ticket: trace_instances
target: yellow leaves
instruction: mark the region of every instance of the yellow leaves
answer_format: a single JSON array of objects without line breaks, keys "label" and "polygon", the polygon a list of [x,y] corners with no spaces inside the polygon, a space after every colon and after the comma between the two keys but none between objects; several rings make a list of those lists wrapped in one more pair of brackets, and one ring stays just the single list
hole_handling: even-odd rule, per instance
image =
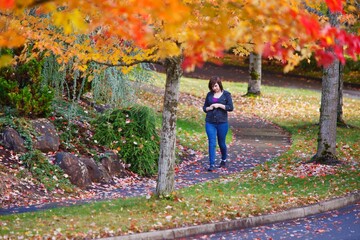
[{"label": "yellow leaves", "polygon": [[170,23],[182,23],[186,17],[187,18],[190,14],[190,9],[185,5],[180,2],[182,1],[167,1],[163,6],[163,7],[159,13],[160,18],[164,19],[165,20]]},{"label": "yellow leaves", "polygon": [[75,9],[69,12],[61,12],[59,11],[54,13],[52,16],[55,26],[62,27],[64,31],[65,34],[78,33],[83,32],[87,29],[87,25],[81,13],[78,9]]},{"label": "yellow leaves", "polygon": [[265,31],[280,32],[282,31],[283,27],[277,24],[271,24],[273,25],[268,25],[264,27],[264,29]]},{"label": "yellow leaves", "polygon": [[289,53],[288,56],[287,60],[287,64],[284,69],[285,74],[286,73],[289,72],[294,69],[294,67],[298,65],[302,59],[308,59],[310,62],[311,52],[309,48],[303,48],[302,50],[301,48],[300,54],[296,53]]},{"label": "yellow leaves", "polygon": [[29,6],[35,2],[34,0],[16,0],[16,7],[19,8],[23,8]]},{"label": "yellow leaves", "polygon": [[238,45],[233,51],[236,55],[242,56],[246,56],[250,55],[251,52],[254,51],[254,46],[251,44],[240,44],[242,45]]},{"label": "yellow leaves", "polygon": [[353,5],[348,5],[350,6],[347,6],[347,10],[350,12],[356,12],[360,10],[355,6]]},{"label": "yellow leaves", "polygon": [[302,57],[296,53],[294,54],[290,54],[289,58],[288,59],[287,64],[284,69],[285,74],[286,73],[294,69],[295,66],[299,64],[298,63],[302,60]]},{"label": "yellow leaves", "polygon": [[85,72],[87,70],[88,66],[86,65],[79,65],[78,68],[81,72]]},{"label": "yellow leaves", "polygon": [[163,41],[158,47],[159,50],[158,51],[157,55],[161,58],[163,59],[167,57],[176,56],[180,55],[181,51],[179,47],[174,42],[170,41]]},{"label": "yellow leaves", "polygon": [[325,39],[327,44],[330,45],[334,43],[334,39],[330,36],[326,36],[326,38]]},{"label": "yellow leaves", "polygon": [[8,55],[3,55],[1,56],[0,57],[0,67],[2,67],[6,66],[10,64],[12,60],[12,56]]}]

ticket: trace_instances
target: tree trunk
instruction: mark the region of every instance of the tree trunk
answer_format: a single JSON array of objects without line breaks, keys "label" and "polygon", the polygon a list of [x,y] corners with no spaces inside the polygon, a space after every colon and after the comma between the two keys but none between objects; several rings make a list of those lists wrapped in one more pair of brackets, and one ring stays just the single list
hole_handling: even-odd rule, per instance
[{"label": "tree trunk", "polygon": [[[340,62],[336,57],[333,49],[328,49],[327,51],[332,54],[333,54],[336,59],[329,66],[324,68],[323,72],[322,83],[322,94],[320,112],[320,128],[318,138],[318,143],[317,152],[311,160],[311,162],[315,162],[323,164],[335,164],[340,163],[336,156],[336,141],[337,121],[337,117],[339,100],[340,80]],[[338,17],[341,13],[332,13],[330,12],[328,13],[330,24],[335,27],[339,27],[339,22]]]},{"label": "tree trunk", "polygon": [[160,197],[162,196],[167,197],[174,191],[174,175],[176,138],[176,128],[177,108],[179,96],[179,91],[180,79],[183,73],[181,65],[183,59],[181,55],[177,57],[173,57],[165,60],[166,80],[165,94],[164,98],[163,115],[161,137],[160,148],[158,176],[156,191],[156,195]]},{"label": "tree trunk", "polygon": [[344,65],[342,64],[340,64],[339,69],[339,98],[337,112],[337,124],[341,126],[346,126],[345,122],[343,118],[343,83],[344,85],[343,78],[343,73]]},{"label": "tree trunk", "polygon": [[248,91],[246,95],[250,96],[252,95],[259,96],[261,93],[261,89],[260,91],[261,86],[261,82],[262,74],[261,76],[262,69],[261,71],[262,65],[261,61],[262,59],[261,54],[257,54],[252,52],[251,54],[250,52],[249,74]]},{"label": "tree trunk", "polygon": [[339,162],[336,156],[336,138],[337,116],[339,89],[339,82],[338,78],[339,68],[339,61],[335,60],[331,65],[323,69],[322,86],[322,94],[320,112],[320,128],[318,138],[318,143],[317,152],[310,162],[315,162],[323,164],[335,164]]}]

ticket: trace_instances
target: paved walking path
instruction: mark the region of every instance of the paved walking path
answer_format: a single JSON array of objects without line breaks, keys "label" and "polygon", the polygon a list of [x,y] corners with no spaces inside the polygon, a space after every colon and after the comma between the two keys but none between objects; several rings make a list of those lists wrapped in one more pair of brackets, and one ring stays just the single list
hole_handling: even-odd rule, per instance
[{"label": "paved walking path", "polygon": [[[263,163],[279,155],[287,150],[290,146],[290,135],[280,128],[269,122],[254,116],[235,116],[234,113],[230,113],[230,124],[233,134],[233,140],[228,149],[229,155],[229,160],[227,168],[216,169],[214,172],[207,172],[208,164],[208,156],[200,156],[194,155],[186,159],[178,166],[175,178],[175,188],[177,189],[193,185],[197,183],[206,181],[230,174],[242,171]],[[58,199],[57,202],[48,202],[43,204],[24,206],[16,206],[4,209],[0,209],[0,215],[16,213],[28,212],[58,207],[117,198],[144,196],[154,192],[156,185],[156,179],[152,178],[141,178],[134,181],[129,181],[128,185],[125,180],[121,186],[113,187],[109,187],[109,185],[100,185],[89,190],[96,193],[91,198],[78,200],[64,200]]]}]

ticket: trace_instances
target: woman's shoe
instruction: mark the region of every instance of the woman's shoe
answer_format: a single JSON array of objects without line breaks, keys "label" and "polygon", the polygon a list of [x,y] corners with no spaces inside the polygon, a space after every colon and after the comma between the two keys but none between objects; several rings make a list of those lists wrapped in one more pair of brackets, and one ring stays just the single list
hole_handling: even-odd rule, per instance
[{"label": "woman's shoe", "polygon": [[209,172],[212,172],[215,168],[212,164],[208,169]]},{"label": "woman's shoe", "polygon": [[226,167],[226,161],[222,160],[220,163],[219,168]]}]

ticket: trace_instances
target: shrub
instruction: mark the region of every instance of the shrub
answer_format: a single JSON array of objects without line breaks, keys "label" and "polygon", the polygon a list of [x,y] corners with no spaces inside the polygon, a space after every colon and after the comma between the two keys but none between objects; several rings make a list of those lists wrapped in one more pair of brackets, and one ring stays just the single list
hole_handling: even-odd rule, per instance
[{"label": "shrub", "polygon": [[156,130],[155,123],[155,113],[150,108],[142,106],[134,106],[123,109],[118,109],[100,116],[94,123],[95,131],[94,138],[97,142],[110,148],[118,150],[120,157],[127,163],[131,164],[130,170],[144,176],[151,176],[157,172],[159,151],[159,137]]},{"label": "shrub", "polygon": [[45,186],[47,190],[51,191],[52,190],[58,188],[62,189],[70,193],[73,189],[73,185],[71,184],[69,179],[64,176],[66,176],[63,171],[60,167],[49,162],[49,161],[43,153],[38,150],[34,150],[23,154],[20,158],[32,174],[34,178],[35,178]]},{"label": "shrub", "polygon": [[0,105],[5,106],[9,106],[10,104],[10,99],[8,95],[9,93],[17,90],[17,86],[16,82],[9,81],[5,79],[2,77],[0,77]]},{"label": "shrub", "polygon": [[35,117],[42,117],[47,116],[51,113],[52,107],[52,102],[54,94],[46,85],[41,88],[37,88],[39,87],[35,85],[31,86],[26,86],[17,92],[12,92],[8,94],[10,101],[10,105],[16,109],[17,113],[21,116],[25,116],[34,118]]},{"label": "shrub", "polygon": [[41,83],[41,73],[42,63],[35,60],[32,60],[27,63],[22,64],[18,66],[5,67],[0,70],[0,104],[3,109],[10,110],[6,108],[14,109],[17,115],[25,117],[44,117],[49,115],[52,109],[51,106],[54,94],[51,88]]}]

